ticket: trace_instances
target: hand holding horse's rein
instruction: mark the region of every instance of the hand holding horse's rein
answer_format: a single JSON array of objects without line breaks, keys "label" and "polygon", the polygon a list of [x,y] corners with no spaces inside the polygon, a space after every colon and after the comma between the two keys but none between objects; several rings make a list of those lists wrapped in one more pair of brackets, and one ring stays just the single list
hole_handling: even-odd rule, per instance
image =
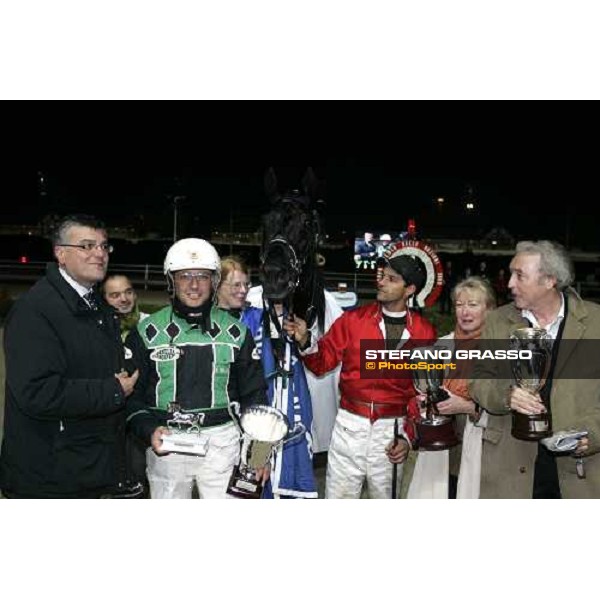
[{"label": "hand holding horse's rein", "polygon": [[283,323],[283,327],[287,334],[288,335],[297,342],[300,348],[304,348],[309,342],[309,332],[306,321],[294,315],[290,315]]}]

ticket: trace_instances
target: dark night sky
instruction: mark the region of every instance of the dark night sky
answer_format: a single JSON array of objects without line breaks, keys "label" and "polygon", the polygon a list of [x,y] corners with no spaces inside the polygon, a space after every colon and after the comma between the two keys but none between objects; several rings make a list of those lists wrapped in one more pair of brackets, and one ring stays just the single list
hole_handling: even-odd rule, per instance
[{"label": "dark night sky", "polygon": [[[554,175],[502,176],[407,176],[399,166],[356,159],[341,159],[313,165],[318,176],[324,183],[322,192],[326,199],[325,223],[327,232],[354,231],[367,228],[396,230],[405,229],[408,217],[415,217],[421,233],[444,226],[472,231],[475,235],[485,233],[495,226],[500,226],[519,237],[556,239],[563,242],[568,234],[572,246],[593,249],[600,247],[595,225],[595,193],[592,180]],[[79,211],[96,214],[114,225],[137,223],[142,215],[149,229],[161,229],[166,233],[172,231],[173,208],[167,196],[175,191],[186,196],[179,210],[182,233],[190,235],[206,235],[211,230],[229,225],[230,213],[235,227],[250,229],[269,205],[263,187],[263,176],[268,163],[256,163],[239,166],[169,169],[121,166],[115,167],[42,169],[46,176],[48,194],[40,196],[36,167],[13,169],[2,174],[0,188],[3,198],[1,213],[3,222],[36,222],[45,214]],[[275,165],[282,187],[297,187],[305,167]],[[463,208],[468,185],[472,186],[477,210],[468,215]],[[446,200],[442,215],[436,208],[435,199],[442,195]],[[175,188],[175,175],[179,178],[180,186]]]}]

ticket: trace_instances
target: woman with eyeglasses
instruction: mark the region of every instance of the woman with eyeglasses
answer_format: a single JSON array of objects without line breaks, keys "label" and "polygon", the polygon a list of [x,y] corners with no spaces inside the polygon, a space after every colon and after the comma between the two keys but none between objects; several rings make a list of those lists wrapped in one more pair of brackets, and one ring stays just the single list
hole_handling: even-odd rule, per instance
[{"label": "woman with eyeglasses", "polygon": [[221,261],[221,280],[217,290],[217,305],[222,308],[228,311],[238,319],[242,319],[242,314],[246,312],[258,315],[263,312],[251,307],[247,304],[246,299],[251,286],[249,275],[249,270],[242,258],[234,256],[226,256]]},{"label": "woman with eyeglasses", "polygon": [[[282,404],[277,401],[277,394],[286,394],[284,401],[294,402],[294,398],[300,398],[301,405],[310,409],[311,404],[310,395],[304,369],[296,354],[295,344],[291,343],[271,321],[263,310],[252,306],[247,302],[248,293],[251,287],[248,268],[243,259],[236,256],[228,256],[221,260],[221,280],[217,290],[217,305],[239,319],[250,329],[260,355],[266,381],[269,387],[268,394],[271,405],[278,407]],[[271,473],[271,478],[265,487],[263,498],[283,497],[302,498],[316,498],[318,494],[312,466],[312,455],[305,436],[285,445],[275,453]],[[291,354],[290,358],[292,367],[289,373],[282,372],[276,357],[286,357],[286,352]],[[312,420],[312,411],[302,418],[309,431]],[[275,303],[275,310],[281,323],[283,316],[283,306]],[[280,385],[285,379],[285,386]]]}]

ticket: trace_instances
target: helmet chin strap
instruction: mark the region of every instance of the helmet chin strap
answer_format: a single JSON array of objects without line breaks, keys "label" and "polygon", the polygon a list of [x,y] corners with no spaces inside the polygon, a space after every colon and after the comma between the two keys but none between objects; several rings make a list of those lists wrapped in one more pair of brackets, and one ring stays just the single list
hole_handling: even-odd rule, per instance
[{"label": "helmet chin strap", "polygon": [[173,296],[172,301],[172,309],[175,314],[183,319],[191,325],[197,325],[201,327],[202,331],[206,331],[210,326],[210,312],[212,305],[212,299],[208,299],[201,305],[197,307],[190,307],[184,304],[177,296]]},{"label": "helmet chin strap", "polygon": [[174,282],[173,277],[170,271],[169,270],[166,274],[167,286],[167,291],[168,295],[172,298],[174,298]]},{"label": "helmet chin strap", "polygon": [[218,304],[217,292],[218,290],[221,279],[221,271],[214,271],[212,277],[212,288],[213,286],[212,296],[211,300],[214,305]]}]

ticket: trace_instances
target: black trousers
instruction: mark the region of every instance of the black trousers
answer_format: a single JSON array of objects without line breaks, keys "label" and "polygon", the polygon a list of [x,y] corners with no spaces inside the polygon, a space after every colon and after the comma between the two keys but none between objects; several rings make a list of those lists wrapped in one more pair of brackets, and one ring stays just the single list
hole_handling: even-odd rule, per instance
[{"label": "black trousers", "polygon": [[538,442],[538,453],[536,458],[534,476],[534,481],[532,498],[537,499],[561,499],[561,495],[555,456],[544,446]]}]

